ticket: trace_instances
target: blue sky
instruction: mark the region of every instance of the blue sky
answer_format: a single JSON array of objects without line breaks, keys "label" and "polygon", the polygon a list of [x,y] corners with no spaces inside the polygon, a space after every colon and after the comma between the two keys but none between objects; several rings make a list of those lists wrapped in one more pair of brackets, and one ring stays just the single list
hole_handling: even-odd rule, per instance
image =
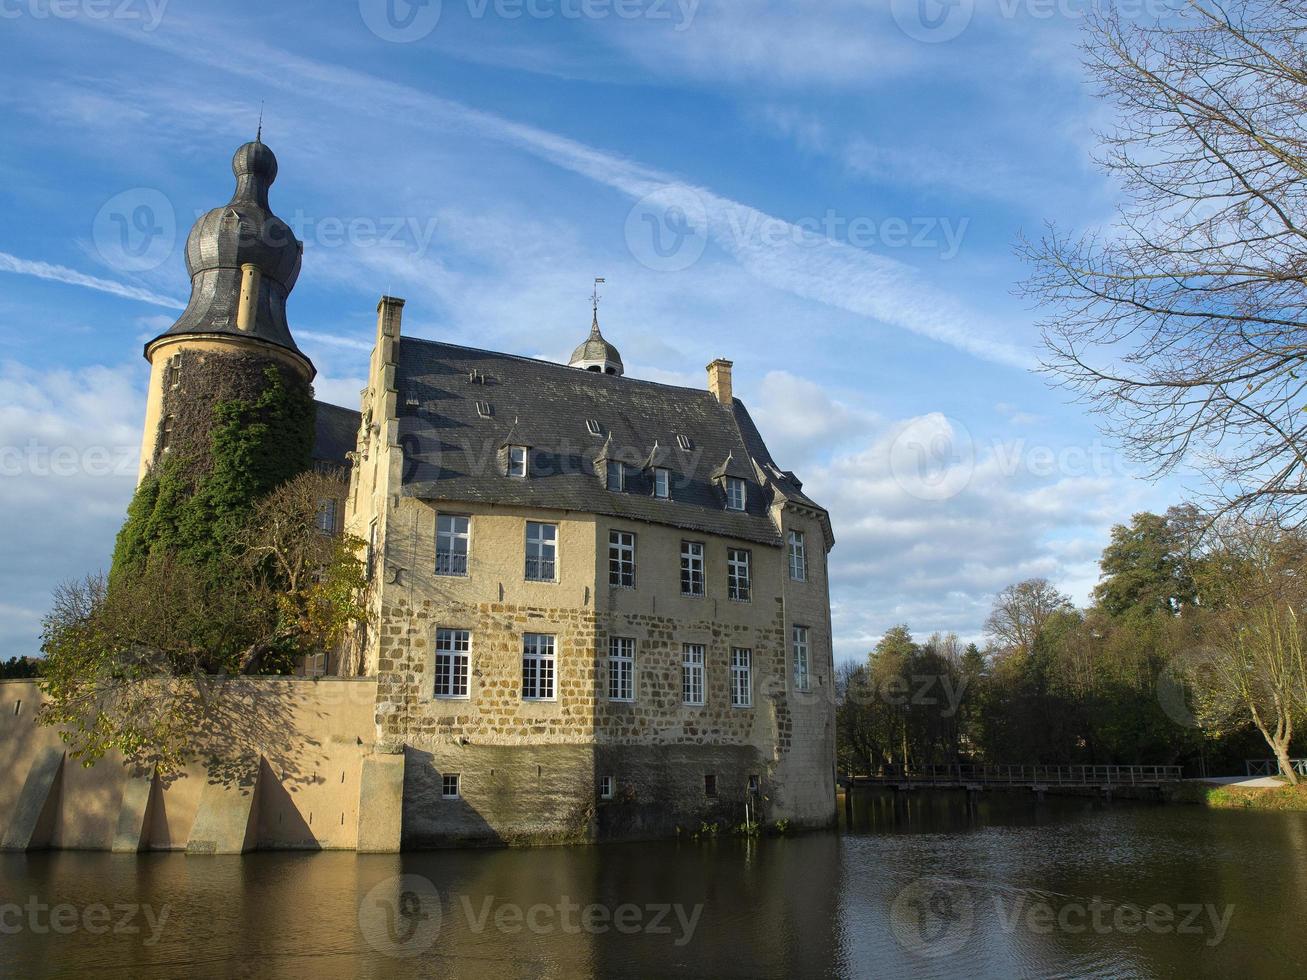
[{"label": "blue sky", "polygon": [[1179,500],[1184,486],[1143,482],[1074,404],[1035,372],[1038,314],[1012,292],[1023,271],[1011,244],[1051,220],[1070,229],[1109,224],[1118,191],[1093,168],[1094,130],[1113,121],[1082,80],[1076,48],[1081,4],[1035,0],[824,0],[820,3],[701,0],[448,0],[414,8],[404,0],[204,4],[175,0],[6,0],[0,16],[0,462],[0,501],[9,517],[0,570],[0,657],[36,651],[40,617],[56,582],[105,566],[133,486],[147,370],[141,344],[171,323],[189,292],[181,249],[193,218],[230,197],[232,150],[251,137],[264,102],[264,137],[281,162],[272,205],[306,243],[303,271],[288,308],[294,335],[319,368],[318,397],[356,406],[380,293],[406,297],[405,333],[562,360],[588,329],[591,279],[606,276],[601,322],[634,376],[702,387],[710,358],[734,359],[736,393],[749,405],[782,465],[799,470],[808,491],[831,509],[838,542],[831,559],[837,655],[860,656],[895,622],[977,638],[994,591],[1018,579],[1042,574],[1085,601],[1110,524]]}]

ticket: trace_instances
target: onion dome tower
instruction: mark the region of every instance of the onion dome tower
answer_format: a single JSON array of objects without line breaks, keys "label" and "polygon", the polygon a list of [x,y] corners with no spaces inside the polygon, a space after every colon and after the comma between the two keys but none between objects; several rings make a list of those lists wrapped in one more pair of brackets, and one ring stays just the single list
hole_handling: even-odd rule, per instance
[{"label": "onion dome tower", "polygon": [[620,376],[624,374],[624,366],[617,348],[605,340],[600,331],[597,317],[598,293],[592,297],[593,318],[590,333],[587,339],[574,350],[569,361],[569,366],[600,373]]},{"label": "onion dome tower", "polygon": [[287,321],[286,301],[298,278],[304,248],[288,225],[270,210],[268,194],[279,168],[274,153],[261,140],[261,135],[237,149],[231,167],[237,183],[231,201],[200,216],[188,235],[185,257],[191,280],[190,302],[174,325],[145,345],[145,357],[152,367],[139,474],[141,478],[167,453],[205,454],[216,404],[234,400],[255,401],[270,382],[269,368],[276,369],[282,384],[311,399],[312,363],[296,346]]}]

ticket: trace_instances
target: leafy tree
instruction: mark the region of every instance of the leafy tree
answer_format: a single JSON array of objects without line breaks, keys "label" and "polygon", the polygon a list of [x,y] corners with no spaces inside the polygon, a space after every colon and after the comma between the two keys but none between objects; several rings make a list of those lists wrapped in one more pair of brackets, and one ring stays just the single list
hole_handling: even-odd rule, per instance
[{"label": "leafy tree", "polygon": [[1110,545],[1104,550],[1100,563],[1101,580],[1093,591],[1094,600],[1109,616],[1119,616],[1131,611],[1174,613],[1196,600],[1195,588],[1185,556],[1186,540],[1183,530],[1172,525],[1168,517],[1147,513],[1134,514],[1129,525],[1117,525],[1112,528]]},{"label": "leafy tree", "polygon": [[358,556],[363,542],[318,531],[315,521],[323,500],[344,495],[339,479],[310,471],[295,477],[258,501],[243,524],[230,530],[224,581],[215,583],[209,567],[164,552],[116,573],[62,586],[44,623],[43,723],[58,726],[74,757],[90,764],[115,749],[131,760],[173,771],[185,762],[189,736],[205,723],[215,706],[206,696],[212,677],[254,672],[285,673],[293,669],[298,657],[331,649],[366,617],[364,568]]}]

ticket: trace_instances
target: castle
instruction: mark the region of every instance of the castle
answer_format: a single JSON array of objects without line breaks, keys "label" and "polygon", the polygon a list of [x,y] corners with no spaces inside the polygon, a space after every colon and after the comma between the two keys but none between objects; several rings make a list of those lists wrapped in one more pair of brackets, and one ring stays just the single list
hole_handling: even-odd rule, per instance
[{"label": "castle", "polygon": [[[313,462],[348,469],[347,499],[325,503],[326,526],[366,541],[370,621],[353,649],[305,666],[307,673],[357,679],[371,701],[368,720],[317,732],[358,759],[343,765],[340,825],[358,822],[352,837],[313,829],[310,811],[302,834],[324,846],[358,846],[399,833],[404,846],[660,836],[711,822],[728,828],[745,821],[825,827],[835,819],[834,680],[827,566],[833,535],[827,512],[803,493],[801,480],[775,463],[744,405],[733,396],[731,361],[712,361],[704,390],[628,378],[620,353],[601,333],[596,301],[589,332],[566,365],[402,335],[403,300],[386,296],[379,302],[375,342],[359,412],[317,402]],[[205,445],[217,400],[257,396],[272,380],[310,395],[315,367],[293,340],[285,305],[299,272],[303,247],[268,204],[278,162],[258,139],[235,152],[235,196],[197,221],[185,246],[192,298],[177,323],[144,347],[151,369],[141,457],[141,476],[178,447]],[[281,840],[287,812],[261,820],[264,847]],[[255,785],[296,768],[265,755]],[[229,849],[259,846],[248,827]],[[263,806],[286,806],[266,787]],[[235,821],[257,822],[242,802]],[[290,801],[297,820],[307,805]],[[132,835],[133,848],[155,845]]]}]

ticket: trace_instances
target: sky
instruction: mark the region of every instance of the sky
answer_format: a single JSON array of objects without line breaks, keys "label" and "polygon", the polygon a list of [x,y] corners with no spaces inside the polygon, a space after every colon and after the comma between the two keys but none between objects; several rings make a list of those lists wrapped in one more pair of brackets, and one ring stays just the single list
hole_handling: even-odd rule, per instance
[{"label": "sky", "polygon": [[405,334],[562,361],[589,330],[592,280],[603,276],[601,322],[633,377],[703,388],[710,359],[733,359],[735,392],[751,410],[775,456],[831,514],[837,544],[829,557],[836,658],[860,659],[893,624],[979,640],[995,592],[1021,578],[1046,577],[1085,604],[1111,525],[1182,499],[1189,474],[1153,484],[1038,368],[1040,312],[1015,292],[1026,270],[1012,249],[1021,236],[1110,226],[1120,190],[1094,166],[1095,132],[1113,123],[1086,81],[1077,48],[1085,0],[344,0],[340,3],[125,0],[2,0],[0,23],[0,504],[9,521],[0,540],[0,658],[38,652],[41,620],[57,583],[105,568],[134,486],[148,372],[141,346],[173,323],[190,291],[182,251],[194,218],[231,197],[230,154],[255,134],[262,105],[263,138],[280,160],[271,205],[305,243],[303,270],[287,307],[294,337],[318,367],[318,398],[357,408],[381,294],[405,297]]}]

